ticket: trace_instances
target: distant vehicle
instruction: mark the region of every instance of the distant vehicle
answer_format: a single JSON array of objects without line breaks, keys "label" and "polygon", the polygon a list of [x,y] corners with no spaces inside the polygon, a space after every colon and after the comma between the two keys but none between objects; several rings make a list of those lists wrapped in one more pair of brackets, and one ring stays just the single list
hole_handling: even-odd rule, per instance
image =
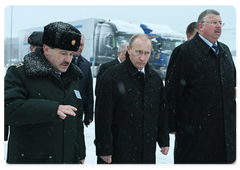
[{"label": "distant vehicle", "polygon": [[[135,34],[140,33],[145,33],[138,25],[133,24],[129,22],[113,20],[100,19],[94,18],[88,18],[90,19],[77,20],[69,23],[76,27],[80,32],[84,34],[85,38],[85,44],[84,49],[82,55],[86,58],[92,63],[92,67],[93,75],[96,76],[97,74],[97,67],[101,64],[105,62],[111,61],[117,57],[117,51],[120,44],[125,42],[129,42],[130,38]],[[19,56],[23,56],[29,52],[30,52],[29,48],[29,44],[27,43],[27,39],[30,34],[34,31],[43,31],[43,27],[39,27],[21,31],[19,41],[20,46],[19,51]]]},{"label": "distant vehicle", "polygon": [[171,54],[175,47],[176,47],[186,41],[184,34],[174,31],[169,27],[165,25],[161,25],[148,23],[142,23],[140,26],[144,31],[152,40],[153,45],[153,49],[149,62],[158,73],[163,80],[166,76],[166,72],[168,64]]},{"label": "distant vehicle", "polygon": [[[80,32],[84,34],[85,38],[85,44],[84,49],[82,55],[89,60],[92,64],[92,71],[94,76],[98,75],[97,74],[98,68],[101,64],[112,60],[117,57],[117,51],[120,44],[125,42],[129,42],[130,38],[135,34],[140,33],[144,33],[150,36],[153,44],[153,48],[151,56],[149,62],[162,78],[165,79],[166,71],[169,59],[172,52],[174,48],[180,44],[185,41],[184,35],[173,30],[169,27],[165,25],[161,25],[153,24],[143,23],[139,26],[130,22],[115,20],[110,20],[95,18],[86,19],[68,22],[77,28]],[[28,37],[32,34],[33,31],[44,31],[44,26],[40,27],[23,30],[19,32],[19,61],[21,61],[26,54],[30,52],[28,41]]]}]

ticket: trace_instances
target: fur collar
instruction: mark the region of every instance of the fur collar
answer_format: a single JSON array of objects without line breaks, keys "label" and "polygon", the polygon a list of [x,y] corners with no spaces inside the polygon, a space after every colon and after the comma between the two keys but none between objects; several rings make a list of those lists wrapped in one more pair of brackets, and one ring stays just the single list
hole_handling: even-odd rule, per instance
[{"label": "fur collar", "polygon": [[[43,48],[37,48],[35,51],[28,54],[24,57],[24,63],[27,75],[32,78],[43,76],[52,76],[57,78],[60,79],[55,72],[54,68],[52,66],[45,57],[43,53]],[[76,66],[77,65],[71,64],[70,65],[66,73],[66,74],[75,76],[80,78],[80,80],[83,76],[83,72]],[[63,74],[65,74],[64,72]]]}]

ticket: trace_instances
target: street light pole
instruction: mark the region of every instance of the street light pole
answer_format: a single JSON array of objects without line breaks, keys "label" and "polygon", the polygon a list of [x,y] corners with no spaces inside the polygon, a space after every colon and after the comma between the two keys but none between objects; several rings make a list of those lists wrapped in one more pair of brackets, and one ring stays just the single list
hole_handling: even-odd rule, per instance
[{"label": "street light pole", "polygon": [[8,61],[10,67],[11,64],[12,54],[12,48],[13,50],[12,45],[12,33],[13,19],[13,5],[11,5],[11,24],[10,29],[11,27],[10,34],[10,52],[9,63]]}]

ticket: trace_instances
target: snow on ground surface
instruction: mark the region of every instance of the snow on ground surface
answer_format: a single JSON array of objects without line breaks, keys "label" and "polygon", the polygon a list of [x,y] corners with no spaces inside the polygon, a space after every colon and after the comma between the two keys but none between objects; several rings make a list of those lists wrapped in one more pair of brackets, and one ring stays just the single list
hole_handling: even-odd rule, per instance
[{"label": "snow on ground surface", "polygon": [[[85,127],[84,128],[86,147],[86,155],[85,164],[90,164],[92,165],[97,163],[97,159],[95,150],[95,146],[93,142],[95,138],[95,126],[94,122],[87,127],[89,128]],[[156,157],[156,164],[173,164],[173,153],[175,137],[174,135],[170,135],[170,148],[167,156],[163,155],[160,151],[161,150],[157,144]],[[7,142],[4,142],[4,158],[6,161],[7,153]]]}]

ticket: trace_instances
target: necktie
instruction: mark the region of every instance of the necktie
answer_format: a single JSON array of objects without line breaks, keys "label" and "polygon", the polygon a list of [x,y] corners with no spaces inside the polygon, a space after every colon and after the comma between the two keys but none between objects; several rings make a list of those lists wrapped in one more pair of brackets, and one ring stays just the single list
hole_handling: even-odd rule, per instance
[{"label": "necktie", "polygon": [[215,43],[214,45],[213,43],[212,48],[214,48],[217,55],[219,54],[219,49],[217,45]]},{"label": "necktie", "polygon": [[137,72],[139,73],[139,79],[141,84],[144,85],[145,74],[141,71]]}]

